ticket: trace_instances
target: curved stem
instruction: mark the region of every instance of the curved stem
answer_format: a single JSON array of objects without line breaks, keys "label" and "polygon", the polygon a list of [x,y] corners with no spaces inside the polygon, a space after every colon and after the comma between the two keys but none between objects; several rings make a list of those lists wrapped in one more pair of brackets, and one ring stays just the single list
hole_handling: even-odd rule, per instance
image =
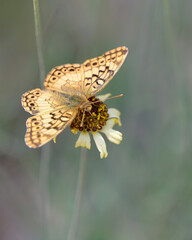
[{"label": "curved stem", "polygon": [[73,211],[72,218],[69,231],[67,240],[75,240],[77,231],[79,218],[81,202],[83,190],[84,179],[85,175],[86,157],[86,150],[87,149],[83,148],[81,150],[81,157],[80,162],[78,179],[76,193],[74,205]]},{"label": "curved stem", "polygon": [[36,39],[37,49],[38,59],[40,75],[41,84],[43,85],[44,80],[45,76],[45,69],[43,55],[42,47],[41,32],[40,22],[39,5],[39,1],[37,0],[33,0],[34,14],[35,30]]}]

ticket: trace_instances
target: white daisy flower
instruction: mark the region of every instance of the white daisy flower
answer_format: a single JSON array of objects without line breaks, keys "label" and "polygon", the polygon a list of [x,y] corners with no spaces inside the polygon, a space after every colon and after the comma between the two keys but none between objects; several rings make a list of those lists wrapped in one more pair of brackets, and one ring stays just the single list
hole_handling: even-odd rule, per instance
[{"label": "white daisy flower", "polygon": [[[75,147],[85,147],[90,150],[91,146],[90,132],[100,153],[100,158],[107,158],[108,154],[105,141],[101,134],[102,133],[106,136],[108,140],[116,144],[120,144],[122,140],[122,133],[118,131],[113,129],[114,125],[117,124],[121,126],[120,116],[120,112],[115,108],[111,108],[107,109],[106,105],[102,102],[109,98],[110,94],[100,96],[96,97],[92,97],[88,100],[92,102],[92,109],[88,112],[79,111],[76,118],[73,121],[71,125],[71,130],[75,135],[80,130],[80,134],[77,140]],[[83,114],[85,116],[82,123]]]}]

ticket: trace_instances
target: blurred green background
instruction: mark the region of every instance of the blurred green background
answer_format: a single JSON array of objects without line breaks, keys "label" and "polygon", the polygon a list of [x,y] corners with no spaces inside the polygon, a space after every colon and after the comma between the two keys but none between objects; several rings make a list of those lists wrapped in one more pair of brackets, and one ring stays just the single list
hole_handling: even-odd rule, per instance
[{"label": "blurred green background", "polygon": [[[123,133],[123,141],[119,146],[106,142],[109,154],[107,159],[101,159],[93,141],[91,150],[87,152],[87,160],[85,181],[77,240],[192,240],[192,80],[192,0],[80,0],[40,0],[40,9],[44,59],[47,73],[55,66],[67,63],[81,63],[87,59],[101,55],[106,51],[122,45],[129,47],[129,55],[118,73],[102,93],[125,94],[122,98],[109,100],[106,105],[120,109],[122,116],[122,127],[117,129]],[[1,75],[0,100],[0,240],[66,239],[70,223],[77,180],[81,148],[74,148],[77,137],[67,129],[58,136],[56,145],[52,142],[40,149],[30,149],[23,143],[26,129],[25,122],[30,115],[23,110],[20,102],[21,96],[24,92],[41,86],[40,81],[34,27],[33,1],[0,0],[0,71]],[[43,182],[47,171],[43,165],[43,157],[49,161],[49,169],[46,183]]]}]

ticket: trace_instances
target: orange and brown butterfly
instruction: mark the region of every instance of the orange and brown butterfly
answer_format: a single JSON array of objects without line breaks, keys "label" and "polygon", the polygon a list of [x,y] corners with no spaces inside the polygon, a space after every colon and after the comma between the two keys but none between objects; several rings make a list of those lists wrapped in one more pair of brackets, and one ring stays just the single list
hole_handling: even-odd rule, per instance
[{"label": "orange and brown butterfly", "polygon": [[[56,67],[51,70],[44,81],[45,91],[38,88],[27,92],[22,95],[22,105],[24,109],[33,115],[32,117],[28,118],[26,123],[27,129],[25,137],[25,143],[32,148],[36,148],[41,146],[53,139],[68,126],[69,126],[78,114],[79,111],[83,112],[83,117],[86,112],[90,112],[93,102],[89,98],[93,99],[95,95],[101,91],[109,82],[117,72],[123,63],[128,53],[128,48],[122,46],[109,51],[98,57],[86,60],[83,64],[67,64]],[[82,118],[80,122],[84,122]]]}]

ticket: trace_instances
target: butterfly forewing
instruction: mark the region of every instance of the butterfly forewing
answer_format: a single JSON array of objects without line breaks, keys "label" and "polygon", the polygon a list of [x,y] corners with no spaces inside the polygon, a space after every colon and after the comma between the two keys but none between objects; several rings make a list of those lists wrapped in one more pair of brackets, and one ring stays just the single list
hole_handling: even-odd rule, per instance
[{"label": "butterfly forewing", "polygon": [[82,72],[81,65],[79,64],[65,64],[67,65],[62,65],[52,69],[47,76],[47,77],[45,80],[44,85],[46,89],[53,90],[66,93],[67,92],[75,91],[76,92],[82,92]]},{"label": "butterfly forewing", "polygon": [[113,77],[119,69],[123,63],[128,53],[128,49],[125,47],[119,47],[117,48],[109,51],[99,57],[87,60],[83,63],[83,88],[85,93],[88,97],[94,95],[102,90],[108,83]]},{"label": "butterfly forewing", "polygon": [[109,51],[105,53],[101,56],[91,59],[86,60],[83,64],[70,64],[62,65],[52,69],[49,74],[48,74],[44,84],[46,89],[51,90],[60,91],[58,92],[68,93],[72,92],[81,93],[89,97],[96,94],[104,88],[113,77],[119,69],[123,63],[128,53],[128,48],[124,47],[119,47]]}]

